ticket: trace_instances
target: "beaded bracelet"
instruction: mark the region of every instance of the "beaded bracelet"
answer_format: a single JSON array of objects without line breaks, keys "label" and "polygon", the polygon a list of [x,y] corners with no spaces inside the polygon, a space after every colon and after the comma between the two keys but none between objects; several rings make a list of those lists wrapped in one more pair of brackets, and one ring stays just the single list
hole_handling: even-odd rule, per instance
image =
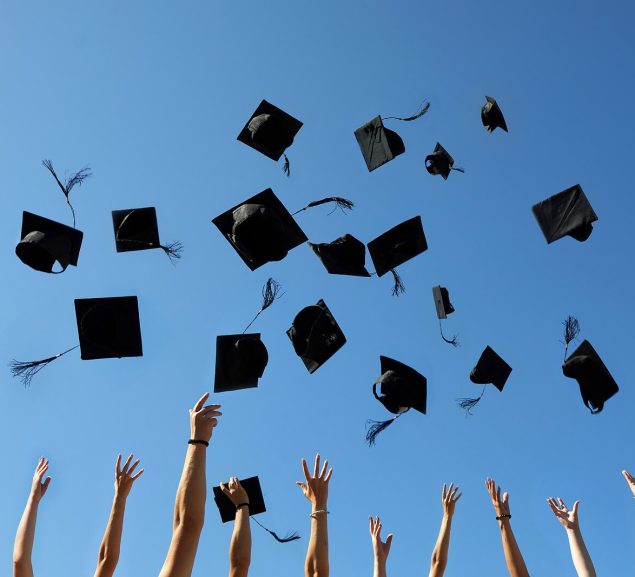
[{"label": "beaded bracelet", "polygon": [[505,519],[511,519],[511,514],[503,514],[505,515],[497,516],[496,519],[498,521]]}]

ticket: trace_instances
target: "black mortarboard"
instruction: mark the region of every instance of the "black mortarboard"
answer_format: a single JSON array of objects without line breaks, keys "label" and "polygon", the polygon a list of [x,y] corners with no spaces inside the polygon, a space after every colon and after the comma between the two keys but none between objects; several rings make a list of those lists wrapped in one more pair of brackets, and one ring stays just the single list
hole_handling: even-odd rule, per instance
[{"label": "black mortarboard", "polygon": [[257,387],[259,379],[263,374],[268,362],[268,352],[260,337],[260,332],[250,334],[222,335],[216,337],[216,358],[214,388],[214,393]]},{"label": "black mortarboard", "polygon": [[78,259],[84,233],[80,231],[65,225],[31,213],[24,211],[20,241],[16,247],[16,253],[20,260],[37,271],[53,273],[53,267],[57,261],[61,267],[61,271],[55,271],[55,274],[62,272],[70,265],[77,266]]},{"label": "black mortarboard", "polygon": [[[300,129],[303,123],[275,106],[263,100],[239,134],[237,139],[260,152],[274,161],[278,161],[285,151],[293,142],[295,136]],[[289,164],[285,154],[285,172],[289,174]]]},{"label": "black mortarboard", "polygon": [[460,172],[464,172],[464,168],[454,167],[454,160],[451,156],[440,143],[437,143],[432,154],[426,156],[425,161],[426,168],[429,173],[433,175],[441,175],[446,180],[452,170]]},{"label": "black mortarboard", "polygon": [[432,291],[434,300],[442,338],[446,342],[454,346],[458,346],[458,341],[456,335],[450,339],[445,337],[441,324],[441,319],[446,319],[448,315],[454,312],[455,310],[450,301],[447,288],[440,286],[433,286]]},{"label": "black mortarboard", "polygon": [[566,377],[576,379],[579,385],[583,402],[590,410],[592,414],[600,413],[604,407],[604,403],[619,391],[619,387],[595,350],[588,341],[584,340],[565,362],[562,367],[563,373]]},{"label": "black mortarboard", "polygon": [[367,277],[371,277],[365,267],[365,257],[366,249],[364,244],[350,234],[347,234],[329,243],[314,244],[309,242],[308,244],[319,258],[329,273],[335,274]]},{"label": "black mortarboard", "polygon": [[478,403],[484,394],[486,384],[492,384],[501,392],[502,392],[508,378],[512,371],[512,369],[490,346],[486,346],[479,359],[470,374],[470,379],[473,383],[484,385],[481,394],[478,398],[471,399],[458,399],[459,406],[464,409],[469,413]]},{"label": "black mortarboard", "polygon": [[125,252],[160,248],[172,259],[181,259],[182,246],[180,242],[175,242],[163,246],[160,241],[156,212],[154,207],[141,208],[112,211],[112,216],[117,252]]},{"label": "black mortarboard", "polygon": [[481,113],[482,124],[485,126],[488,132],[492,132],[499,127],[506,132],[509,132],[501,110],[496,100],[486,95],[486,103],[482,106]]},{"label": "black mortarboard", "polygon": [[566,236],[570,236],[581,242],[588,239],[593,230],[592,223],[598,219],[580,185],[577,184],[533,206],[532,211],[539,225],[548,244]]},{"label": "black mortarboard", "polygon": [[[403,414],[412,408],[424,414],[426,413],[427,395],[427,379],[415,370],[400,362],[385,356],[380,356],[381,374],[373,385],[373,394],[376,399],[381,402],[388,411],[397,416],[386,421],[368,421],[369,426],[366,436],[367,443],[372,446],[375,442],[377,435]],[[379,383],[381,396],[377,394],[377,387]]]},{"label": "black mortarboard", "polygon": [[267,189],[220,215],[212,221],[227,239],[252,271],[268,262],[282,260],[290,250],[309,240],[284,206],[271,189]]},{"label": "black mortarboard", "polygon": [[301,358],[309,373],[313,373],[339,350],[346,342],[346,338],[329,309],[322,299],[315,304],[302,309],[295,317],[291,327],[286,331],[292,343],[296,354]]},{"label": "black mortarboard", "polygon": [[[266,508],[260,483],[258,477],[254,476],[240,481],[241,486],[245,491],[249,500],[249,517],[266,512]],[[224,494],[220,486],[213,487],[214,500],[219,510],[222,523],[224,523],[235,520],[236,514],[236,507],[232,501]],[[284,538],[280,538],[277,534],[263,526],[254,517],[254,521],[273,536],[278,542],[288,542],[301,538],[295,533],[289,535]]]},{"label": "black mortarboard", "polygon": [[392,293],[396,295],[405,289],[395,269],[415,256],[427,250],[427,244],[422,225],[421,217],[417,216],[399,224],[368,243],[368,250],[374,265],[376,273],[380,277],[390,271],[395,278],[395,286]]},{"label": "black mortarboard", "polygon": [[82,360],[88,360],[106,358],[115,358],[143,356],[137,296],[131,296],[127,297],[116,297],[85,299],[75,299],[75,305]]}]

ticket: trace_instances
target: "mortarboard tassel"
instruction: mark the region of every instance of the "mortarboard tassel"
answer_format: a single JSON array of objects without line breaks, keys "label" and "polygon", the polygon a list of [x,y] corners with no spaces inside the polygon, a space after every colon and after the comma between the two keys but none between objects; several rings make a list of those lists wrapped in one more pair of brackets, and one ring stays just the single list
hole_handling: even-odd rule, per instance
[{"label": "mortarboard tassel", "polygon": [[451,170],[456,171],[461,173],[465,173],[465,169],[461,167],[451,167]]},{"label": "mortarboard tassel", "polygon": [[290,177],[290,163],[288,158],[286,154],[284,154],[284,157],[285,161],[283,166],[283,170],[284,174],[288,177]]},{"label": "mortarboard tassel", "polygon": [[464,409],[466,411],[466,415],[472,415],[471,410],[476,407],[480,401],[485,391],[485,384],[481,393],[479,397],[475,398],[461,398],[456,400],[460,408]]},{"label": "mortarboard tassel", "polygon": [[292,214],[295,215],[310,208],[324,204],[333,202],[336,203],[336,208],[340,208],[342,211],[347,210],[352,210],[354,206],[354,202],[344,198],[340,197],[328,197],[315,201],[313,201],[301,209]]},{"label": "mortarboard tassel", "polygon": [[176,261],[181,259],[184,248],[183,244],[179,241],[175,241],[167,245],[158,245],[165,253],[173,264]]},{"label": "mortarboard tassel", "polygon": [[34,361],[28,361],[28,362],[12,360],[9,365],[13,377],[19,377],[25,387],[30,386],[31,381],[36,374],[50,363],[78,347],[80,345],[77,345],[63,352],[45,359]]},{"label": "mortarboard tassel", "polygon": [[408,409],[398,414],[394,417],[385,421],[375,421],[371,419],[367,420],[367,425],[371,425],[367,429],[366,436],[366,440],[370,448],[375,445],[377,436],[394,422],[402,415],[410,409]]},{"label": "mortarboard tassel", "polygon": [[285,537],[281,538],[273,531],[269,529],[260,523],[255,517],[251,517],[259,526],[271,534],[277,541],[281,543],[285,543],[301,539],[300,535],[296,532],[288,533]]},{"label": "mortarboard tassel", "polygon": [[394,119],[402,121],[413,121],[425,115],[428,111],[430,107],[430,102],[425,101],[421,109],[414,115],[407,117],[386,117],[382,119]]},{"label": "mortarboard tassel", "polygon": [[441,320],[439,320],[440,331],[441,333],[442,338],[445,342],[450,344],[455,347],[458,347],[459,345],[458,339],[458,335],[454,335],[451,339],[446,338],[443,332]]},{"label": "mortarboard tassel", "polygon": [[401,294],[405,293],[406,289],[404,284],[396,269],[389,269],[394,278],[394,285],[392,289],[392,295],[397,297]]},{"label": "mortarboard tassel", "polygon": [[564,357],[565,361],[566,361],[569,344],[578,337],[581,329],[580,328],[579,321],[573,316],[569,315],[562,323],[564,327],[564,336],[565,350]]},{"label": "mortarboard tassel", "polygon": [[75,212],[73,207],[70,202],[69,197],[70,193],[74,186],[78,184],[81,185],[85,179],[93,175],[90,171],[89,167],[85,167],[68,178],[65,184],[61,182],[56,173],[50,160],[46,159],[42,161],[42,163],[54,177],[58,185],[64,194],[67,202],[71,210],[73,218],[73,229],[76,225]]},{"label": "mortarboard tassel", "polygon": [[259,316],[265,310],[274,303],[277,299],[282,297],[284,293],[280,294],[282,287],[277,281],[270,277],[266,282],[262,290],[263,301],[260,309],[253,319],[247,326],[243,332],[243,334],[246,332]]}]

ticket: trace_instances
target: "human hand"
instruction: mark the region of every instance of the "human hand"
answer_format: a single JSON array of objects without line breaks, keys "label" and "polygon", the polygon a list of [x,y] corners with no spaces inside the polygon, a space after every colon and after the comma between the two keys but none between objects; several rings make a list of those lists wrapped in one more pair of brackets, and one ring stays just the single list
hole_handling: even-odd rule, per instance
[{"label": "human hand", "polygon": [[296,485],[300,486],[304,495],[312,504],[315,509],[325,509],[328,497],[328,484],[332,475],[332,468],[326,472],[329,460],[325,460],[321,471],[318,475],[320,464],[320,455],[316,454],[313,475],[310,474],[307,465],[306,460],[302,458],[302,465],[306,482],[296,482]]},{"label": "human hand", "polygon": [[579,530],[579,526],[577,512],[578,514],[579,501],[576,501],[573,505],[573,507],[570,511],[561,498],[556,499],[552,498],[548,498],[548,503],[551,509],[558,520],[566,530]]},{"label": "human hand", "polygon": [[38,462],[32,481],[31,496],[35,501],[37,503],[39,503],[46,493],[52,477],[47,477],[43,482],[42,479],[49,467],[49,461],[43,457],[41,457]]},{"label": "human hand", "polygon": [[632,492],[634,497],[635,497],[635,477],[633,477],[630,473],[625,470],[622,473],[626,480]]},{"label": "human hand", "polygon": [[449,487],[450,488],[446,488],[446,484],[443,485],[442,496],[442,501],[444,516],[452,518],[456,504],[462,495],[462,493],[456,494],[459,488],[457,485],[456,488],[452,482]]},{"label": "human hand", "polygon": [[223,415],[218,410],[222,405],[215,404],[204,406],[205,401],[209,398],[209,393],[205,393],[197,402],[192,410],[190,408],[190,412],[191,439],[207,441],[211,439],[212,433],[217,424],[217,417]]},{"label": "human hand", "polygon": [[381,533],[382,525],[379,517],[373,518],[372,515],[369,519],[369,526],[375,559],[376,561],[385,565],[389,554],[393,537],[392,533],[388,535],[385,542],[382,542],[381,537]]},{"label": "human hand", "polygon": [[134,458],[131,453],[121,469],[122,454],[119,454],[116,462],[115,475],[115,481],[114,485],[115,489],[115,497],[127,498],[131,490],[135,480],[139,478],[143,473],[144,469],[139,470],[136,474],[132,474],[140,462],[138,458],[131,466],[132,459]]},{"label": "human hand", "polygon": [[236,506],[246,503],[249,504],[249,498],[245,490],[240,483],[237,477],[231,477],[229,483],[221,483],[220,487],[222,491],[232,502]]},{"label": "human hand", "polygon": [[507,492],[504,493],[501,500],[501,491],[500,486],[497,487],[494,480],[488,478],[486,481],[486,487],[492,501],[497,517],[506,516],[511,516],[510,512],[509,501]]}]

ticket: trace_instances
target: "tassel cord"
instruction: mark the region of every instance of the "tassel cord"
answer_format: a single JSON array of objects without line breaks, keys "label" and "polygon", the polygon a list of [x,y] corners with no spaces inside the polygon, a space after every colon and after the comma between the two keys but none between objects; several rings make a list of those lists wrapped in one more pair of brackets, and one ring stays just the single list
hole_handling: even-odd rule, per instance
[{"label": "tassel cord", "polygon": [[450,344],[455,347],[458,347],[459,345],[458,339],[458,335],[454,335],[451,339],[446,338],[443,332],[442,324],[440,319],[439,318],[439,323],[440,331],[442,338],[446,343]]},{"label": "tassel cord", "polygon": [[392,290],[392,295],[397,297],[401,294],[406,293],[406,287],[398,273],[394,268],[389,271],[392,273],[394,280],[394,284]]},{"label": "tassel cord", "polygon": [[346,210],[352,210],[354,207],[354,202],[344,198],[340,197],[328,197],[315,201],[310,202],[309,204],[293,213],[292,212],[292,217],[299,213],[313,207],[328,203],[334,202],[336,206],[328,215],[332,214],[338,207],[343,213],[345,209]]},{"label": "tassel cord", "polygon": [[282,286],[271,277],[270,277],[263,287],[262,291],[263,301],[260,309],[244,330],[242,334],[245,334],[246,332],[263,312],[273,304],[278,299],[282,297],[286,293],[280,293]]},{"label": "tassel cord", "polygon": [[474,414],[470,411],[477,406],[484,394],[485,390],[485,384],[483,387],[481,394],[476,398],[461,398],[456,400],[460,408],[464,409],[466,412],[466,416],[471,416]]},{"label": "tassel cord", "polygon": [[288,533],[285,537],[281,538],[273,531],[269,529],[260,523],[254,516],[249,517],[258,524],[262,528],[272,535],[277,541],[281,543],[285,543],[300,539],[300,535],[296,532]]},{"label": "tassel cord", "polygon": [[425,101],[421,109],[414,115],[407,117],[384,117],[381,119],[385,120],[390,119],[394,119],[407,122],[416,120],[421,117],[425,115],[428,111],[430,107],[430,102]]},{"label": "tassel cord", "polygon": [[19,377],[24,386],[26,387],[30,385],[33,378],[44,368],[50,363],[64,355],[78,348],[79,344],[61,353],[38,361],[18,361],[14,359],[9,365],[13,377]]}]

